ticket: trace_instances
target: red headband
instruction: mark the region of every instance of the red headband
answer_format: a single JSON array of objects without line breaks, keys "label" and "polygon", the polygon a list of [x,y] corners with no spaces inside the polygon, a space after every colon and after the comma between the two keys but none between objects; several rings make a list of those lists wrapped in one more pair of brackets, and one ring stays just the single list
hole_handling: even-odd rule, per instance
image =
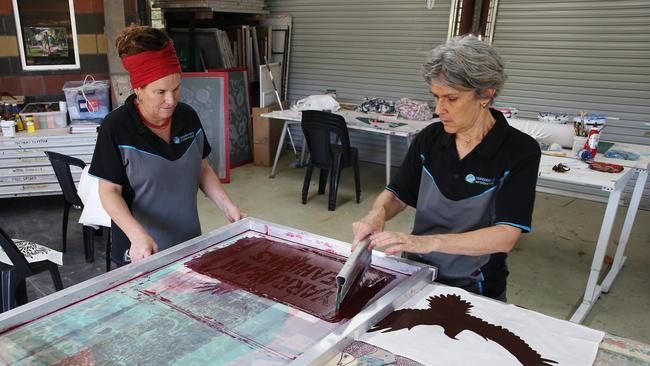
[{"label": "red headband", "polygon": [[124,67],[130,75],[131,85],[133,89],[144,86],[152,82],[174,73],[180,73],[181,69],[180,64],[178,59],[172,42],[169,42],[165,47],[159,50],[151,51],[145,51],[134,55],[128,56],[122,58],[122,63]]}]

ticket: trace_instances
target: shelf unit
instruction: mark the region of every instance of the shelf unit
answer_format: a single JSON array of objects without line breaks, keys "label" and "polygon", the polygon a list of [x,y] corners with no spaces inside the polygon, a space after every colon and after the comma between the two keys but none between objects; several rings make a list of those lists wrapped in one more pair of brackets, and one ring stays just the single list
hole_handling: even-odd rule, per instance
[{"label": "shelf unit", "polygon": [[[97,138],[97,133],[69,134],[69,127],[64,128],[39,130],[31,134],[24,132],[17,133],[14,137],[8,137],[0,136],[0,198],[28,196],[37,196],[61,194],[61,190],[51,165],[44,152],[49,150],[79,158],[88,164],[91,161]],[[73,167],[72,174],[76,183],[79,179],[81,170]]]}]

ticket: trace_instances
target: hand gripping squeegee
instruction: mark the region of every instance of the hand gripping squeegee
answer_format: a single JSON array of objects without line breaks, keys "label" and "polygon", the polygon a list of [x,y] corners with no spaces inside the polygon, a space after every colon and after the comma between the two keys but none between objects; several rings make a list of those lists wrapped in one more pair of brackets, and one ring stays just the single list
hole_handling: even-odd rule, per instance
[{"label": "hand gripping squeegee", "polygon": [[354,250],[344,264],[336,278],[337,289],[336,304],[336,311],[338,311],[343,300],[352,286],[363,277],[364,272],[369,266],[371,262],[372,254],[368,247],[370,240],[368,239],[364,239],[358,243]]}]

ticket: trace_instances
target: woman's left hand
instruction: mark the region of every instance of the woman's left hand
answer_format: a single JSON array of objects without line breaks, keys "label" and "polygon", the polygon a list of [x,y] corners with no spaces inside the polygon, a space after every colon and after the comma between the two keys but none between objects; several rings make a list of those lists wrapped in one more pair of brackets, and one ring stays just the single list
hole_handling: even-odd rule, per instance
[{"label": "woman's left hand", "polygon": [[400,252],[422,253],[422,254],[434,251],[432,248],[432,243],[425,239],[425,237],[417,236],[399,232],[384,231],[372,235],[369,248],[376,248],[380,249],[384,248],[384,252],[388,255],[394,255]]}]

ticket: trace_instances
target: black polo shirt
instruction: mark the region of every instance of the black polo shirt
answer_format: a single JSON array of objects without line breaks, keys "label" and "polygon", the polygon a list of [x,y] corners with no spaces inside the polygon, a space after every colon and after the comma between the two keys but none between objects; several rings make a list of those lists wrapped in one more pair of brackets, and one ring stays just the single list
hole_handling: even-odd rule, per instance
[{"label": "black polo shirt", "polygon": [[495,224],[505,224],[517,227],[526,233],[531,230],[532,215],[541,153],[538,143],[530,136],[508,125],[505,118],[500,112],[490,109],[497,122],[477,147],[461,160],[458,156],[454,134],[445,133],[442,123],[434,123],[428,126],[418,134],[411,145],[402,165],[387,187],[392,192],[403,202],[413,207],[417,205],[422,169],[426,168],[430,172],[442,194],[449,199],[456,201],[479,195],[491,189],[503,179],[502,185],[498,191],[495,206]]},{"label": "black polo shirt", "polygon": [[[142,121],[136,109],[133,95],[127,99],[125,104],[108,114],[100,127],[89,174],[122,186],[122,196],[131,212],[158,242],[162,249],[200,234],[200,227],[196,205],[196,194],[199,182],[201,160],[206,158],[211,150],[197,113],[189,106],[179,102],[172,115],[171,126],[171,143],[167,143],[151,131]],[[112,224],[113,239],[112,256],[119,263],[124,262],[124,252],[131,246],[128,238],[117,225]]]},{"label": "black polo shirt", "polygon": [[[197,132],[203,128],[196,112],[187,104],[179,103],[172,114],[171,131],[172,140],[170,145],[156,135],[142,122],[135,105],[135,95],[130,95],[124,105],[109,113],[101,124],[90,168],[89,174],[123,186],[123,197],[128,198],[129,187],[120,152],[120,146],[133,148],[171,160],[176,160],[182,156],[192,143]],[[211,151],[207,138],[203,132],[204,145],[203,158],[207,157]]]}]

